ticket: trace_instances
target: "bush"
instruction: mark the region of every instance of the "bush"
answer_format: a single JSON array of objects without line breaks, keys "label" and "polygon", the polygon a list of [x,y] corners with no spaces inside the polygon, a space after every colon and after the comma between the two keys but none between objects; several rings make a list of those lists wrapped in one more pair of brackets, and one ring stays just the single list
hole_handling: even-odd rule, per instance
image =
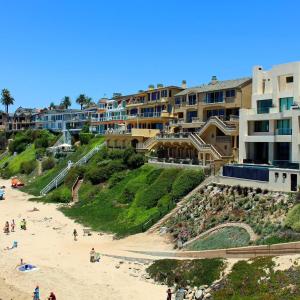
[{"label": "bush", "polygon": [[36,139],[34,142],[35,149],[43,148],[47,148],[49,146],[48,141],[48,140],[47,136],[43,135],[45,136],[41,136],[41,137]]},{"label": "bush", "polygon": [[82,145],[87,144],[90,142],[94,135],[91,133],[86,133],[82,132],[79,134],[79,138],[80,142]]},{"label": "bush", "polygon": [[155,181],[141,192],[137,194],[137,202],[138,206],[144,207],[148,209],[149,209],[156,206],[160,198],[161,198],[166,194],[170,192],[172,188],[172,184],[176,177],[178,173],[178,169],[165,169]]},{"label": "bush", "polygon": [[204,174],[202,171],[188,170],[183,170],[173,183],[172,186],[172,197],[175,202],[184,196],[198,185],[204,180]]},{"label": "bush", "polygon": [[116,161],[105,162],[105,163],[93,167],[88,170],[85,175],[86,179],[89,180],[93,185],[98,184],[103,182],[109,179],[114,173],[119,172],[125,169],[125,165],[120,161],[116,160]]},{"label": "bush", "polygon": [[56,203],[69,203],[72,198],[71,190],[68,188],[64,186],[63,186],[58,189],[55,190],[45,197],[47,202]]},{"label": "bush", "polygon": [[289,227],[298,232],[300,232],[300,204],[297,204],[289,211],[286,218],[285,223],[286,226]]},{"label": "bush", "polygon": [[109,188],[111,188],[118,184],[118,183],[126,177],[127,173],[127,171],[122,171],[124,172],[120,172],[113,174],[109,180]]},{"label": "bush", "polygon": [[20,167],[20,171],[22,174],[26,174],[28,175],[32,173],[36,167],[36,160],[31,160],[29,161],[25,161],[21,163]]},{"label": "bush", "polygon": [[132,169],[134,169],[138,168],[144,164],[145,160],[143,155],[141,154],[134,154],[130,156],[127,161],[127,166]]},{"label": "bush", "polygon": [[42,161],[42,170],[44,171],[52,169],[55,165],[55,159],[52,157],[51,157],[47,158],[48,159]]}]

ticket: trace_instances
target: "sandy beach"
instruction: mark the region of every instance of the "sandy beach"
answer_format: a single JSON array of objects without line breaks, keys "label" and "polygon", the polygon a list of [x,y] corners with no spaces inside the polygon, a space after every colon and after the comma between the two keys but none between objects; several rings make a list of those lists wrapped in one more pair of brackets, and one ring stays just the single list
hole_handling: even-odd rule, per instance
[{"label": "sandy beach", "polygon": [[[149,250],[157,251],[170,250],[171,246],[161,236],[142,234],[134,236],[121,240],[113,240],[113,235],[94,233],[90,236],[83,236],[82,226],[67,218],[57,209],[57,205],[51,204],[44,204],[28,201],[29,195],[10,188],[10,181],[0,180],[0,185],[6,186],[6,199],[0,202],[0,218],[1,222],[0,243],[0,299],[7,300],[14,299],[19,300],[32,299],[32,292],[36,285],[40,285],[41,293],[41,299],[46,299],[52,290],[58,299],[69,300],[77,300],[88,299],[92,300],[107,299],[113,300],[118,299],[165,299],[166,287],[154,284],[140,278],[146,267],[142,264],[103,255],[99,263],[89,263],[89,252],[93,246],[98,253],[114,256],[138,256],[127,250]],[[27,263],[37,266],[38,270],[32,272],[24,273],[16,270],[21,258]],[[5,235],[2,229],[6,220],[10,222],[13,218],[16,223],[16,232]],[[27,221],[27,231],[20,230],[19,223],[24,217]],[[14,240],[18,242],[18,248],[11,250],[3,250],[12,245]],[[77,242],[73,240],[72,232],[76,228],[79,234]],[[33,211],[34,207],[38,211]]]}]

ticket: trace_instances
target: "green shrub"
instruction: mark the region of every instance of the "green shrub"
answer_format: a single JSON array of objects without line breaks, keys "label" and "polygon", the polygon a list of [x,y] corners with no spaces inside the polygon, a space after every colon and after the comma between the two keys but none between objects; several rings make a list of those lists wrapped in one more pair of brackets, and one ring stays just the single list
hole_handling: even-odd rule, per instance
[{"label": "green shrub", "polygon": [[115,160],[117,161],[111,161],[105,164],[100,165],[96,166],[93,167],[88,170],[85,175],[86,179],[90,181],[93,184],[98,184],[103,182],[109,179],[111,175],[117,172],[119,172],[125,169],[125,165],[123,165],[122,161],[121,161]]},{"label": "green shrub", "polygon": [[52,157],[48,157],[48,158],[42,161],[42,170],[44,171],[52,169],[55,165],[55,159]]},{"label": "green shrub", "polygon": [[123,156],[123,160],[126,165],[128,164],[128,162],[129,158],[135,154],[135,149],[131,147],[130,148],[126,148],[124,151]]},{"label": "green shrub", "polygon": [[222,259],[214,258],[216,259],[207,259],[185,260],[164,259],[155,261],[151,266],[146,269],[152,279],[161,283],[165,284],[172,287],[175,283],[182,286],[186,287],[187,285],[192,286],[210,285],[211,284],[220,277],[225,265]]},{"label": "green shrub", "polygon": [[183,170],[173,183],[172,188],[172,197],[174,201],[178,200],[184,196],[190,191],[200,184],[204,179],[204,175],[203,171],[189,170]]},{"label": "green shrub", "polygon": [[148,209],[149,209],[156,206],[160,198],[167,194],[171,191],[172,187],[172,184],[176,177],[178,173],[178,169],[165,169],[153,183],[141,192],[137,194],[137,202],[138,206],[144,207]]},{"label": "green shrub", "polygon": [[82,145],[87,144],[90,142],[94,135],[92,133],[88,133],[82,132],[79,134],[79,138],[80,142]]},{"label": "green shrub", "polygon": [[55,190],[48,195],[46,197],[46,202],[57,203],[69,203],[72,198],[71,190],[68,188],[64,186],[61,187]]},{"label": "green shrub", "polygon": [[144,164],[145,160],[144,156],[141,154],[134,154],[130,156],[127,161],[127,166],[132,169],[134,169],[138,168]]},{"label": "green shrub", "polygon": [[289,211],[286,218],[285,223],[286,226],[289,227],[298,232],[300,232],[300,204],[297,204]]},{"label": "green shrub", "polygon": [[20,164],[20,171],[22,174],[26,174],[28,175],[32,173],[36,167],[36,160],[32,160],[28,161],[25,161]]},{"label": "green shrub", "polygon": [[108,184],[109,182],[109,188],[111,188],[118,184],[121,181],[126,177],[127,173],[126,169],[125,171],[114,173],[110,178]]},{"label": "green shrub", "polygon": [[47,148],[49,146],[48,141],[48,137],[44,135],[40,137],[36,139],[35,138],[34,145],[36,149],[43,148]]},{"label": "green shrub", "polygon": [[72,167],[68,173],[64,181],[64,184],[71,189],[75,182],[78,177],[83,178],[85,171],[85,167],[83,166],[75,166],[77,167]]}]

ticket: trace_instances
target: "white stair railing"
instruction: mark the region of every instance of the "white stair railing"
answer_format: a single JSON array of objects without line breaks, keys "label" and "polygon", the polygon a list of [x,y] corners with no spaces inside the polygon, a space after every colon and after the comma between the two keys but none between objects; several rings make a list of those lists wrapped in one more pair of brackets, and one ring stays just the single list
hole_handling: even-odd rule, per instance
[{"label": "white stair railing", "polygon": [[1,160],[6,156],[7,156],[9,152],[10,151],[6,150],[0,155],[0,160]]},{"label": "white stair railing", "polygon": [[85,164],[90,160],[92,156],[98,152],[105,144],[106,143],[104,143],[99,146],[94,147],[94,148],[76,162],[74,163],[70,161],[68,163],[67,167],[65,168],[52,180],[40,191],[40,195],[43,196],[53,189],[57,188],[63,181],[71,168],[74,166],[80,166]]}]

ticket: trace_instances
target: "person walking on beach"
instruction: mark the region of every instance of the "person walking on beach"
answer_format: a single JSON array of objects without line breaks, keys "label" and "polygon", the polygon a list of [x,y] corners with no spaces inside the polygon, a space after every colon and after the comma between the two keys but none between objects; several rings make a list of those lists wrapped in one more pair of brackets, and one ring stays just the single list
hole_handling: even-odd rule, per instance
[{"label": "person walking on beach", "polygon": [[172,298],[172,294],[173,294],[170,288],[168,288],[167,293],[167,300],[171,300]]},{"label": "person walking on beach", "polygon": [[90,262],[93,262],[91,263],[95,262],[95,257],[96,253],[94,248],[92,248],[92,250],[90,252]]},{"label": "person walking on beach", "polygon": [[11,232],[14,232],[15,230],[15,223],[14,218],[11,223]]},{"label": "person walking on beach", "polygon": [[77,238],[78,234],[76,229],[75,228],[73,232],[74,240],[75,241],[77,241]]},{"label": "person walking on beach", "polygon": [[40,295],[39,286],[36,286],[36,287],[33,294],[33,300],[40,300]]},{"label": "person walking on beach", "polygon": [[5,232],[8,236],[9,232],[9,223],[7,220],[4,227],[4,234]]}]

